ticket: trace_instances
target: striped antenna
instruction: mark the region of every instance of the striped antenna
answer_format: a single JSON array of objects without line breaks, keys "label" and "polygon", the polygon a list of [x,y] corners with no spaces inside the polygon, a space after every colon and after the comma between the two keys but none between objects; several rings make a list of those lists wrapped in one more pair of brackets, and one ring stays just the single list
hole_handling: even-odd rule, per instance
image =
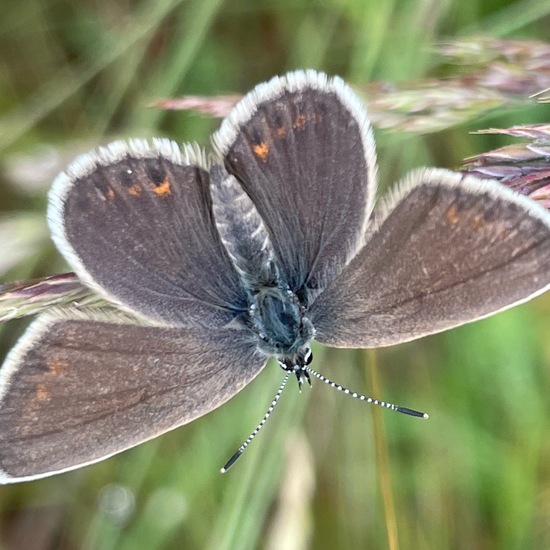
[{"label": "striped antenna", "polygon": [[236,461],[242,454],[255,437],[265,424],[273,411],[287,383],[292,371],[287,371],[285,376],[277,392],[264,416],[258,425],[246,440],[227,462],[221,470],[221,473],[225,473]]},{"label": "striped antenna", "polygon": [[360,400],[368,403],[386,408],[390,410],[402,413],[410,416],[428,419],[429,415],[423,412],[418,411],[375,399],[352,391],[332,381],[316,371],[304,365],[303,369],[324,383],[335,389]]}]

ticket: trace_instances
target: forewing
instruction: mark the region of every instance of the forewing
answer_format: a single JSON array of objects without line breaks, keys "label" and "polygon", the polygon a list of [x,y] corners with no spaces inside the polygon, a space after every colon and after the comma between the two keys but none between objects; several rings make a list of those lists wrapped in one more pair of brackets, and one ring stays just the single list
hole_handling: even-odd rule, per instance
[{"label": "forewing", "polygon": [[8,483],[38,478],[72,469],[101,460],[191,421],[218,407],[239,391],[258,374],[266,360],[243,330],[224,329],[208,331],[157,327],[132,324],[128,319],[103,315],[86,315],[72,313],[69,317],[46,314],[37,319],[8,357],[0,373],[0,482]]},{"label": "forewing", "polygon": [[376,182],[376,159],[374,142],[364,106],[360,100],[340,78],[329,79],[323,74],[308,71],[291,73],[258,86],[242,100],[223,123],[213,139],[216,150],[223,157],[227,170],[239,180],[267,226],[275,252],[285,277],[292,290],[299,291],[305,285],[313,296],[326,286],[351,258],[361,245],[367,220],[371,211]]},{"label": "forewing", "polygon": [[174,143],[167,140],[154,140],[151,145],[144,141],[134,140],[127,143],[116,142],[95,152],[79,157],[55,181],[50,194],[48,217],[54,241],[70,265],[83,281],[104,296],[122,306],[156,321],[179,326],[221,326],[227,324],[236,312],[246,308],[246,300],[237,274],[221,242],[213,221],[208,174],[202,153],[189,145],[182,150]]},{"label": "forewing", "polygon": [[319,298],[310,311],[310,316],[316,328],[316,338],[327,345],[349,347],[372,347],[396,344],[453,327],[482,318],[527,300],[545,291],[550,286],[550,214],[540,206],[492,181],[486,181],[443,170],[419,170],[410,175],[382,215],[383,220],[367,244],[334,282]]}]

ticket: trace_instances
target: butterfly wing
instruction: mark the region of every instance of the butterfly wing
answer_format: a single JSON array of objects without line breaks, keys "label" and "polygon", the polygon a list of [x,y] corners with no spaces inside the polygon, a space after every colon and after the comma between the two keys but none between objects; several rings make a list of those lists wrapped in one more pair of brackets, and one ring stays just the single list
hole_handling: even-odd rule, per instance
[{"label": "butterfly wing", "polygon": [[255,205],[270,233],[270,239],[284,276],[293,291],[298,291],[305,286],[314,295],[327,285],[356,252],[360,246],[367,220],[371,212],[376,182],[376,159],[374,142],[364,106],[359,99],[340,78],[329,79],[323,74],[308,71],[292,73],[260,85],[247,95],[229,115],[213,138],[215,148],[223,159],[228,172],[235,175]]},{"label": "butterfly wing", "polygon": [[237,274],[221,242],[213,221],[208,172],[204,156],[198,148],[190,146],[181,149],[174,143],[167,140],[154,140],[151,145],[144,141],[134,140],[127,143],[117,142],[76,159],[55,181],[51,191],[48,218],[54,242],[82,281],[115,303],[156,321],[176,326],[222,326],[231,321],[236,311],[246,310],[246,299]]},{"label": "butterfly wing", "polygon": [[207,332],[199,329],[169,328],[138,325],[118,315],[73,313],[69,314],[44,314],[37,319],[9,355],[0,373],[0,482],[6,483],[34,479],[72,469],[101,460],[191,421],[218,407],[239,391],[259,373],[266,360],[243,330],[224,329]]},{"label": "butterfly wing", "polygon": [[550,285],[550,214],[537,204],[491,181],[485,181],[442,170],[418,170],[408,177],[382,214],[382,220],[366,245],[311,308],[310,317],[317,331],[316,339],[328,345],[347,347],[375,347],[395,344],[447,329],[482,318],[522,302],[546,290]]}]

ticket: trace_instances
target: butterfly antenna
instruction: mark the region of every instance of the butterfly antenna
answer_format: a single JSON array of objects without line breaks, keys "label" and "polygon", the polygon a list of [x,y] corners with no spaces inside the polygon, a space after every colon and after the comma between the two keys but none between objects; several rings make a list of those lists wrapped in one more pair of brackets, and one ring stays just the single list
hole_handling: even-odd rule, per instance
[{"label": "butterfly antenna", "polygon": [[375,399],[352,391],[334,382],[312,369],[306,366],[302,367],[313,376],[335,389],[353,397],[371,404],[379,406],[398,412],[411,416],[427,419],[429,415],[423,412],[418,411]]},{"label": "butterfly antenna", "polygon": [[246,449],[265,424],[273,411],[287,383],[291,373],[289,370],[286,374],[276,394],[261,421],[251,434],[227,462],[221,470],[221,473],[225,473],[233,465]]}]

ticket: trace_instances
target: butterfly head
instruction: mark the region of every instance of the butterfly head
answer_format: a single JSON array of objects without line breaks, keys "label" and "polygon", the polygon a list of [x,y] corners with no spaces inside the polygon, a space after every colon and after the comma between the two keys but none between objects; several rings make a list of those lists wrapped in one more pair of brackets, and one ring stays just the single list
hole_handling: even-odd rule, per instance
[{"label": "butterfly head", "polygon": [[311,384],[309,373],[306,367],[313,361],[313,355],[309,345],[305,345],[297,351],[298,352],[292,355],[282,356],[277,357],[280,367],[287,372],[293,372],[296,376],[300,390],[304,380]]}]

